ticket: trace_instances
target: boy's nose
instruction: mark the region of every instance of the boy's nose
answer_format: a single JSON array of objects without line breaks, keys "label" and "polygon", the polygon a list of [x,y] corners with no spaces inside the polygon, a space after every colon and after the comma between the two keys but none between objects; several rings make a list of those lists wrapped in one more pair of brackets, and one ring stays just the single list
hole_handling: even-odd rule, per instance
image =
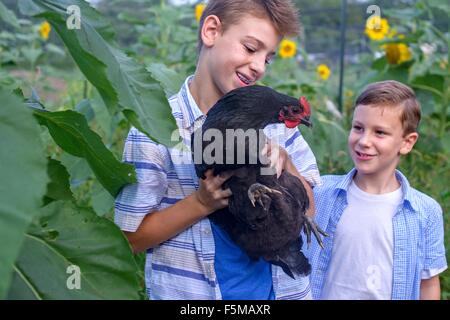
[{"label": "boy's nose", "polygon": [[369,135],[367,134],[362,134],[359,139],[358,142],[361,146],[366,146],[370,145],[371,140],[370,139]]},{"label": "boy's nose", "polygon": [[264,74],[265,73],[266,61],[267,60],[263,59],[255,57],[252,61],[250,65],[250,67],[256,79],[260,79]]}]

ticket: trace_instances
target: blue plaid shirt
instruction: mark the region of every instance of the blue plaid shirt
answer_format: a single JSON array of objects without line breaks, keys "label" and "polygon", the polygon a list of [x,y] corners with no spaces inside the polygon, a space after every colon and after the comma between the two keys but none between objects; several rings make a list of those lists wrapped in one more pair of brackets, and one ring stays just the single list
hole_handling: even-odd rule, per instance
[{"label": "blue plaid shirt", "polygon": [[[393,233],[394,237],[392,299],[420,299],[420,284],[422,279],[426,279],[439,273],[447,268],[444,244],[443,214],[440,206],[435,200],[411,187],[406,178],[400,171],[396,171],[397,180],[401,183],[403,198],[393,218]],[[357,169],[353,169],[346,175],[323,176],[323,185],[314,189],[316,212],[316,220],[319,226],[330,235],[324,239],[325,249],[321,249],[316,242],[312,242],[308,255],[312,265],[311,284],[314,299],[320,298],[325,279],[330,262],[336,227],[347,204],[347,191]],[[351,272],[351,270],[342,270],[342,272]]]},{"label": "blue plaid shirt", "polygon": [[[124,187],[115,200],[115,222],[123,231],[135,232],[146,214],[166,208],[189,195],[198,188],[198,180],[191,157],[190,148],[191,133],[204,122],[205,116],[198,107],[189,91],[190,76],[182,87],[179,93],[168,99],[183,140],[182,147],[170,148],[154,142],[135,128],[131,129],[125,143],[123,161],[134,164],[136,168],[138,183]],[[150,299],[222,299],[214,267],[215,246],[210,221],[206,217],[176,236],[147,251],[145,272],[146,290]],[[297,129],[287,129],[283,124],[265,127],[265,134],[286,149],[300,173],[313,185],[320,184],[320,177],[315,158],[311,150]],[[308,277],[293,280],[277,266],[272,266],[273,288],[277,299],[299,299],[312,298]]]}]

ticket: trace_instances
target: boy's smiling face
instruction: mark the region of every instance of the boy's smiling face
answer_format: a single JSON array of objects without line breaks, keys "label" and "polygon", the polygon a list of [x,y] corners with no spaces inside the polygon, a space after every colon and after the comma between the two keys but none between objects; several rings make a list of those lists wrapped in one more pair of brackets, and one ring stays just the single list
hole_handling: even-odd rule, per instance
[{"label": "boy's smiling face", "polygon": [[404,155],[410,152],[419,135],[415,132],[404,135],[401,119],[402,108],[399,106],[382,106],[358,105],[355,109],[353,117],[352,126],[348,140],[348,145],[351,157],[357,170],[359,175],[383,177],[389,178],[394,172],[399,162],[400,155]]},{"label": "boy's smiling face", "polygon": [[[243,15],[237,23],[230,24],[224,32],[221,32],[221,27],[220,22],[217,17],[210,17],[211,20],[205,20],[206,38],[203,38],[203,44],[207,52],[205,61],[207,73],[210,78],[212,88],[218,96],[217,99],[232,90],[236,88],[248,85],[252,85],[264,75],[267,64],[273,56],[280,41],[281,37],[270,20],[249,15]],[[219,25],[215,31],[215,23]],[[217,21],[212,20],[216,18]]]}]

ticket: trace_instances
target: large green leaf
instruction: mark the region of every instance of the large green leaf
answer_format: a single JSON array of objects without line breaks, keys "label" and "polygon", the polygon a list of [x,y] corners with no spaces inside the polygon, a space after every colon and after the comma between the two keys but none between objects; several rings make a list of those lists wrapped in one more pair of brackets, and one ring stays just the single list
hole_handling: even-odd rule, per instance
[{"label": "large green leaf", "polygon": [[407,7],[409,8],[397,9],[385,9],[384,8],[383,13],[389,17],[394,17],[398,19],[401,19],[405,21],[409,21],[420,16],[423,12],[423,10],[418,10],[418,8],[416,7]]},{"label": "large green leaf", "polygon": [[447,2],[440,0],[427,0],[427,5],[429,5],[431,7],[437,8],[447,13],[448,15],[450,12],[450,4]]},{"label": "large green leaf", "polygon": [[48,179],[46,172],[47,160],[39,137],[41,129],[33,117],[31,110],[25,107],[17,96],[0,88],[0,134],[1,138],[0,159],[0,174],[1,178],[0,191],[0,300],[4,297],[9,286],[12,267],[22,244],[25,232],[34,215],[42,204],[42,198],[45,193]]},{"label": "large green leaf", "polygon": [[325,167],[332,171],[326,171],[322,174],[329,174],[344,173],[342,172],[333,170],[349,170],[352,165],[347,153],[347,140],[348,132],[340,121],[335,119],[328,119],[320,112],[315,112],[313,115],[313,128],[311,129],[300,127],[303,136],[310,146],[313,151],[318,163],[322,164],[322,171]]},{"label": "large green leaf", "polygon": [[[101,95],[106,105],[113,113],[118,110],[129,110],[138,117],[133,117],[133,124],[154,140],[167,145],[175,145],[177,141],[171,141],[171,135],[177,128],[162,87],[143,66],[139,65],[103,38],[101,32],[95,27],[103,20],[95,10],[84,2],[79,0],[20,0],[21,11],[25,14],[43,17],[49,21],[67,47],[73,58],[85,76],[97,89]],[[78,5],[81,10],[82,16],[80,29],[69,30],[66,25],[66,8],[70,5]]]},{"label": "large green leaf", "polygon": [[170,69],[165,65],[160,63],[151,63],[146,69],[151,72],[152,76],[161,83],[162,87],[163,87],[167,97],[169,97],[178,92],[184,81],[185,76],[175,72],[174,70]]},{"label": "large green leaf", "polygon": [[96,181],[94,181],[92,186],[91,193],[91,202],[93,210],[100,216],[103,216],[113,208],[114,204],[114,198]]},{"label": "large green leaf", "polygon": [[44,204],[47,204],[52,201],[57,200],[69,200],[73,199],[72,190],[71,192],[69,181],[69,175],[65,167],[59,161],[49,158],[48,163],[47,171],[48,175],[51,180],[47,186],[47,192],[44,198]]},{"label": "large green leaf", "polygon": [[417,88],[429,91],[436,95],[437,97],[441,98],[443,97],[444,89],[444,77],[443,77],[439,75],[434,75],[428,74],[421,77],[417,77],[413,79],[410,84],[413,88]]},{"label": "large green leaf", "polygon": [[140,299],[141,284],[138,275],[139,270],[134,259],[128,242],[116,225],[107,219],[99,217],[89,209],[77,207],[70,202],[56,201],[41,209],[40,213],[28,230],[20,255],[15,264],[13,281],[7,299]]},{"label": "large green leaf", "polygon": [[19,22],[13,11],[9,10],[0,0],[0,21],[3,21],[16,28],[20,28]]},{"label": "large green leaf", "polygon": [[56,143],[64,150],[74,156],[85,158],[99,181],[108,191],[111,195],[115,197],[119,191],[125,184],[134,183],[136,180],[134,168],[132,165],[122,163],[116,159],[112,152],[107,149],[98,135],[90,129],[84,116],[76,112],[70,111],[53,112],[35,111],[35,115],[38,119],[39,123],[46,126]]},{"label": "large green leaf", "polygon": [[75,188],[87,181],[90,178],[92,178],[93,174],[87,162],[84,158],[75,157],[67,153],[63,153],[61,157],[61,162],[67,170],[70,176],[70,182],[71,188]]}]

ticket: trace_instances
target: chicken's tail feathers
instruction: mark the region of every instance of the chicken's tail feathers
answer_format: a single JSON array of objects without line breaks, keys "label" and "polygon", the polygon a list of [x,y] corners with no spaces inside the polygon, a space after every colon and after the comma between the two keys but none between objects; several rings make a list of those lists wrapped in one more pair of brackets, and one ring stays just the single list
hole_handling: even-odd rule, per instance
[{"label": "chicken's tail feathers", "polygon": [[281,267],[284,272],[289,276],[294,279],[299,276],[303,277],[309,275],[311,272],[311,266],[308,260],[304,254],[298,248],[298,244],[294,243],[289,247],[295,246],[295,251],[291,249],[285,250],[285,254],[281,253],[270,259],[266,259],[271,263]]}]

